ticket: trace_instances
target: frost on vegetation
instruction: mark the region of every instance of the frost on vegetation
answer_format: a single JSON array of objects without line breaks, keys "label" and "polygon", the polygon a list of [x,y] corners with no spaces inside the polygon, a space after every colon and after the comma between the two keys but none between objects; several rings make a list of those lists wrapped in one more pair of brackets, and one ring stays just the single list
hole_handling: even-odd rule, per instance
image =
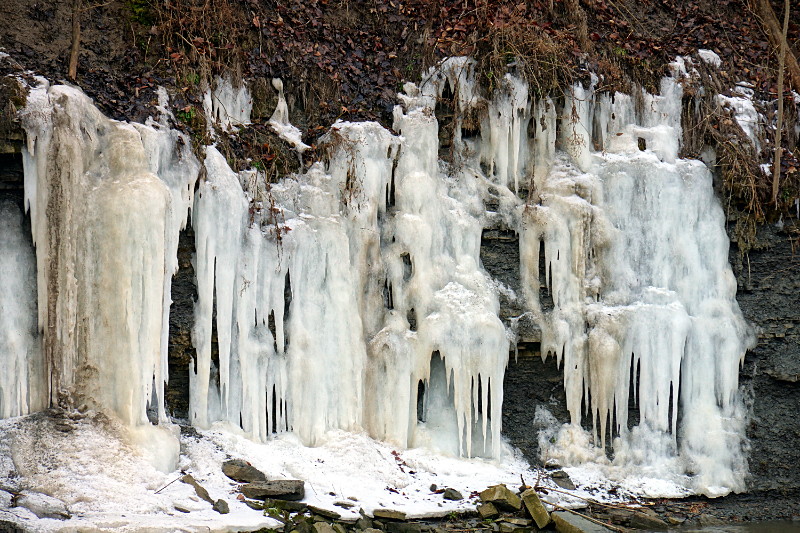
[{"label": "frost on vegetation", "polygon": [[732,96],[716,95],[718,105],[730,108],[733,112],[735,120],[753,144],[755,148],[756,153],[760,152],[761,146],[760,140],[763,136],[761,129],[761,118],[754,105],[752,91],[745,88],[737,88],[737,96]]},{"label": "frost on vegetation", "polygon": [[204,112],[209,121],[209,129],[212,124],[216,124],[224,130],[229,131],[234,131],[240,126],[250,124],[250,116],[253,104],[251,96],[244,82],[235,82],[228,77],[221,77],[217,76],[214,81],[213,86],[206,89],[204,96]]},{"label": "frost on vegetation", "polygon": [[711,50],[703,49],[698,49],[697,52],[701,60],[702,60],[710,66],[717,68],[720,68],[722,64],[722,61],[718,54],[717,54]]},{"label": "frost on vegetation", "polygon": [[[167,377],[167,336],[171,273],[176,272],[178,232],[185,226],[199,167],[181,134],[151,120],[147,125],[123,123],[106,119],[83,92],[66,86],[50,86],[43,80],[32,90],[20,118],[28,136],[23,152],[26,209],[30,209],[31,229],[36,254],[38,326],[41,344],[39,356],[49,370],[45,386],[31,403],[81,408],[96,407],[110,410],[131,428],[133,440],[161,442],[170,441],[161,429],[150,427],[146,407],[152,403],[160,422],[166,422],[162,390]],[[171,455],[170,445],[158,453]],[[159,461],[167,469],[170,461]]]}]

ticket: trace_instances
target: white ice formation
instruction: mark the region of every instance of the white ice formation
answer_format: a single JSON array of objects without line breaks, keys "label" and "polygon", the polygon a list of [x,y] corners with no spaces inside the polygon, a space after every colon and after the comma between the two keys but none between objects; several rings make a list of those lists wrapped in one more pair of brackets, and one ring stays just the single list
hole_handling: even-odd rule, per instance
[{"label": "white ice formation", "polygon": [[[165,124],[130,125],[105,119],[77,89],[43,86],[34,90],[22,118],[29,137],[25,157],[25,186],[36,247],[39,326],[49,392],[29,405],[86,400],[111,409],[129,425],[145,428],[147,403],[156,401],[162,422],[170,275],[176,271],[177,236],[191,207],[196,240],[197,299],[193,337],[198,356],[190,374],[190,422],[200,427],[227,423],[259,441],[286,430],[313,446],[331,429],[359,430],[399,446],[425,446],[451,455],[495,457],[499,454],[504,375],[511,336],[499,318],[498,284],[484,271],[479,255],[483,229],[502,226],[519,234],[523,300],[542,332],[541,351],[561,362],[571,422],[558,433],[561,462],[574,464],[588,457],[627,470],[648,468],[683,476],[686,487],[712,495],[742,489],[745,470],[742,404],[738,391],[738,366],[751,339],[736,302],[722,211],[712,191],[710,171],[700,162],[680,159],[681,62],[662,83],[660,95],[597,94],[593,82],[572,86],[563,97],[534,98],[523,80],[507,74],[488,102],[474,85],[474,62],[460,57],[433,69],[419,86],[408,83],[394,114],[393,134],[376,123],[336,123],[324,139],[325,160],[271,185],[259,171],[233,172],[215,147],[206,147],[204,179],[192,199],[199,163]],[[207,110],[223,125],[246,122],[247,95],[217,83],[217,99],[231,104]],[[452,94],[453,119],[447,161],[441,159],[436,105]],[[38,372],[31,350],[35,340],[27,339],[10,356],[19,375]],[[11,399],[11,414],[25,411],[20,391],[2,390],[0,409]],[[32,305],[21,303],[10,316],[23,332]],[[272,126],[290,127],[285,101],[280,97]],[[628,404],[632,394],[639,409],[640,424],[629,428]],[[595,428],[594,445],[580,426],[586,417]],[[613,460],[606,459],[606,439],[613,441]],[[0,246],[17,248],[14,235]],[[542,305],[541,294],[551,295],[552,305]],[[20,273],[20,293],[30,285]]]},{"label": "white ice formation", "polygon": [[179,132],[149,120],[147,125],[124,123],[107,119],[80,90],[64,86],[50,86],[42,80],[39,86],[32,89],[20,118],[28,136],[23,152],[26,208],[30,210],[31,230],[36,251],[38,327],[41,347],[36,364],[45,368],[45,384],[29,403],[83,408],[98,406],[111,410],[141,439],[165,443],[161,455],[176,456],[177,442],[148,422],[147,405],[157,407],[158,420],[166,422],[163,397],[167,368],[168,315],[172,274],[177,271],[177,236],[186,223],[199,165]]},{"label": "white ice formation", "polygon": [[300,154],[311,147],[302,142],[302,135],[299,129],[291,124],[289,120],[289,113],[288,104],[285,98],[282,79],[274,78],[272,84],[275,90],[278,91],[278,99],[276,107],[269,121],[270,126],[281,138],[294,147]]},{"label": "white ice formation", "polygon": [[33,249],[30,243],[21,208],[13,201],[0,198],[0,279],[4,280],[4,288],[0,293],[0,370],[0,419],[36,412],[46,406],[44,386],[44,370],[39,343],[36,316],[36,266]]},{"label": "white ice formation", "polygon": [[204,96],[204,112],[209,121],[209,128],[213,123],[225,130],[234,130],[240,126],[246,125],[251,123],[250,115],[252,110],[252,98],[244,83],[236,83],[228,77],[221,77],[217,76],[214,81],[213,87],[206,90]]}]

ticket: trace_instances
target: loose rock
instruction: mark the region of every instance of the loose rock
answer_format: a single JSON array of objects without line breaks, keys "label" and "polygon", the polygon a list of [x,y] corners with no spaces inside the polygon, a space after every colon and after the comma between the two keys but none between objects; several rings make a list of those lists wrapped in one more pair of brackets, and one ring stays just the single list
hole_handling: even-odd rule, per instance
[{"label": "loose rock", "polygon": [[337,533],[334,529],[329,523],[325,522],[316,522],[313,526],[314,533]]},{"label": "loose rock", "polygon": [[552,480],[560,487],[566,490],[575,490],[576,487],[566,472],[562,470],[556,470],[550,474]]},{"label": "loose rock", "polygon": [[305,496],[304,487],[304,482],[301,480],[272,480],[274,481],[254,482],[244,485],[239,489],[247,498],[264,500],[270,498],[294,501],[300,500]]},{"label": "loose rock", "polygon": [[265,499],[263,505],[264,508],[275,508],[283,511],[296,512],[296,513],[305,512],[308,508],[307,504],[301,502],[276,499]]},{"label": "loose rock", "polygon": [[477,510],[480,516],[484,519],[491,519],[497,517],[499,514],[499,512],[495,506],[491,503],[482,503],[477,506]]},{"label": "loose rock", "polygon": [[518,496],[504,485],[496,485],[488,488],[480,493],[480,497],[481,501],[494,504],[496,508],[511,511],[517,511],[521,509],[522,503]]},{"label": "loose rock", "polygon": [[363,514],[355,523],[355,528],[363,530],[367,533],[367,530],[373,529],[373,522],[370,518],[365,516]]},{"label": "loose rock", "polygon": [[416,523],[402,522],[391,522],[387,524],[387,531],[390,533],[421,533],[422,529],[420,524]]},{"label": "loose rock", "polygon": [[346,509],[350,509],[354,507],[356,505],[352,502],[348,501],[337,501],[332,504],[336,506]]},{"label": "loose rock", "polygon": [[443,494],[443,498],[447,500],[456,501],[462,500],[463,496],[460,492],[456,490],[451,488],[446,488]]},{"label": "loose rock", "polygon": [[612,531],[610,529],[590,521],[573,513],[565,511],[557,511],[552,513],[552,518],[556,528],[559,533],[608,533]]},{"label": "loose rock", "polygon": [[264,503],[260,501],[250,500],[245,499],[244,502],[246,505],[252,509],[262,511],[266,508],[265,507]]},{"label": "loose rock", "polygon": [[211,504],[212,506],[215,505],[215,501],[211,498],[207,490],[198,483],[190,474],[185,474],[181,479],[182,482],[187,484],[193,487],[198,497]]},{"label": "loose rock", "polygon": [[236,481],[245,483],[262,481],[266,481],[266,477],[265,474],[245,461],[240,459],[226,460],[222,465],[222,472],[228,477]]},{"label": "loose rock", "polygon": [[387,509],[374,509],[373,514],[374,518],[379,519],[395,520],[396,521],[405,520],[406,516],[404,512]]},{"label": "loose rock", "polygon": [[629,527],[636,529],[645,529],[649,530],[668,529],[669,525],[664,520],[660,519],[656,513],[648,508],[642,511],[633,511],[630,518]]},{"label": "loose rock", "polygon": [[221,514],[227,514],[230,512],[229,507],[226,501],[222,499],[218,499],[213,506],[213,510],[214,510]]},{"label": "loose rock", "polygon": [[536,523],[537,527],[542,528],[546,527],[549,523],[551,519],[550,515],[534,489],[529,489],[522,493],[522,500],[525,504],[525,508]]},{"label": "loose rock", "polygon": [[508,517],[504,517],[499,521],[506,523],[521,527],[527,527],[531,525],[532,521],[533,520],[521,518]]},{"label": "loose rock", "polygon": [[342,517],[340,514],[334,511],[329,510],[310,505],[307,505],[308,510],[315,514],[328,519],[333,520],[337,520]]}]

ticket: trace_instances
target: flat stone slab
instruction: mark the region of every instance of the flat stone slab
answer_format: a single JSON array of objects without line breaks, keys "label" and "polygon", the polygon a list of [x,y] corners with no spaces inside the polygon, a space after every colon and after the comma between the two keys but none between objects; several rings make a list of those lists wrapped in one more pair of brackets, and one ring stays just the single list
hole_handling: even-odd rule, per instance
[{"label": "flat stone slab", "polygon": [[301,480],[275,480],[271,481],[251,482],[240,487],[241,492],[246,497],[252,499],[264,500],[269,499],[277,499],[293,501],[301,500],[305,496],[304,487],[304,482]]},{"label": "flat stone slab", "polygon": [[263,508],[267,509],[270,508],[275,508],[282,511],[297,512],[305,512],[308,508],[307,504],[301,502],[276,499],[265,499],[263,503]]},{"label": "flat stone slab", "polygon": [[337,520],[341,518],[341,514],[334,511],[310,505],[307,506],[309,511],[324,518],[333,520]]},{"label": "flat stone slab", "polygon": [[560,533],[610,533],[612,530],[588,520],[575,514],[565,511],[556,511],[551,515],[557,531]]},{"label": "flat stone slab", "polygon": [[406,516],[404,512],[387,509],[374,509],[373,514],[374,518],[378,519],[397,520],[405,520]]}]

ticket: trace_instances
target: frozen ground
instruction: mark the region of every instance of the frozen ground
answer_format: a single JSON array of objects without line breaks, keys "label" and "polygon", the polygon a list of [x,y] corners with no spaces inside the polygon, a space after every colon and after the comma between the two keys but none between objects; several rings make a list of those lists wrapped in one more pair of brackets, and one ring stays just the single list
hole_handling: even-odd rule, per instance
[{"label": "frozen ground", "polygon": [[[244,458],[266,473],[269,479],[289,478],[306,480],[306,503],[338,511],[344,519],[357,517],[360,508],[370,515],[374,509],[383,507],[406,512],[409,518],[444,516],[453,511],[474,509],[478,491],[501,482],[516,490],[522,477],[530,485],[540,477],[520,456],[506,446],[499,460],[457,459],[418,449],[398,449],[359,433],[330,431],[318,447],[304,447],[292,433],[282,434],[264,444],[254,442],[228,427],[217,426],[208,431],[186,432],[180,437],[180,456],[177,470],[165,474],[152,466],[153,458],[131,443],[133,438],[123,426],[101,415],[71,416],[43,413],[0,421],[0,490],[0,519],[17,523],[27,531],[245,531],[280,526],[278,522],[250,508],[236,498],[238,485],[221,474],[221,462],[231,458]],[[598,467],[566,468],[577,485],[576,496],[608,501],[628,500],[638,495],[685,496],[684,490],[662,481],[630,478],[621,486],[609,481]],[[42,493],[64,501],[72,516],[69,520],[39,518],[23,506],[11,507],[11,493],[24,493],[40,499]],[[212,498],[227,500],[231,514],[219,515],[187,485],[176,480],[188,472],[209,491]],[[448,501],[430,490],[431,484],[458,489],[466,498],[460,502]],[[551,491],[546,498],[561,505],[580,506],[581,500]],[[350,511],[333,505],[340,500],[356,504]],[[186,514],[175,509],[176,504],[191,511]],[[178,432],[177,425],[165,431]],[[550,486],[549,478],[540,482]]]}]

